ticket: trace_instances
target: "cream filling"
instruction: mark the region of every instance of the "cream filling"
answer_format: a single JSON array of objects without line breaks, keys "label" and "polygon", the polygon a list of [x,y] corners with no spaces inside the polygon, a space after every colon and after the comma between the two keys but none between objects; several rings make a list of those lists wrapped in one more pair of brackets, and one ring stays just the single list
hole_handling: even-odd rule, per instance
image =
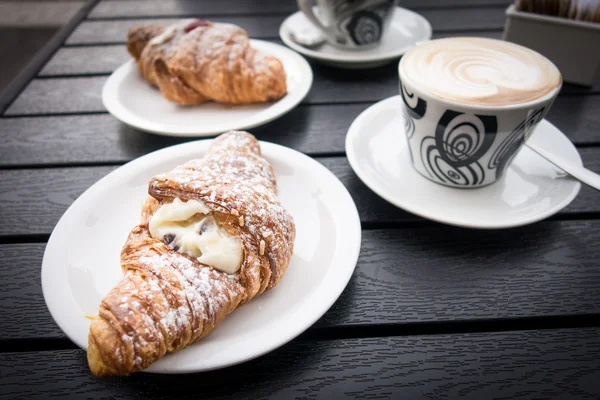
[{"label": "cream filling", "polygon": [[210,210],[203,202],[196,200],[191,200],[184,202],[177,198],[171,203],[165,204],[158,209],[149,221],[149,229],[152,237],[163,241],[171,248],[181,253],[197,258],[199,262],[206,264],[220,271],[230,274],[237,272],[241,266],[242,258],[241,243],[238,238],[230,235],[221,227],[217,223],[213,216],[209,215]]},{"label": "cream filling", "polygon": [[172,39],[176,32],[177,27],[175,26],[171,26],[167,28],[161,34],[153,38],[148,42],[152,46],[161,45],[168,41]]}]

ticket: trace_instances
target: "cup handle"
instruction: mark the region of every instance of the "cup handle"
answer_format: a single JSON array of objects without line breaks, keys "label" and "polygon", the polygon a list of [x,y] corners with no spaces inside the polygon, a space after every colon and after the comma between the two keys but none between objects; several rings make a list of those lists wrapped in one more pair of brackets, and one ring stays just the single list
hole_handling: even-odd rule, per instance
[{"label": "cup handle", "polygon": [[325,32],[331,34],[331,29],[323,25],[319,19],[314,15],[313,8],[314,0],[297,0],[297,3],[300,9],[313,24]]}]

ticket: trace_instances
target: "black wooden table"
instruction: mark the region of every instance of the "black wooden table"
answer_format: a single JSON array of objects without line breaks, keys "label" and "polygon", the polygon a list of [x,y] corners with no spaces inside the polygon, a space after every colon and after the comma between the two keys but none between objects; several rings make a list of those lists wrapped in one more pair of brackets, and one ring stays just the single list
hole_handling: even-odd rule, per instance
[{"label": "black wooden table", "polygon": [[[344,152],[344,138],[351,121],[372,103],[398,93],[396,63],[361,73],[337,70],[313,62],[314,84],[306,100],[288,115],[252,131],[258,138],[294,148],[316,158],[338,176],[356,201],[363,228],[362,250],[354,276],[340,299],[322,319],[297,339],[270,354],[233,368],[194,375],[162,376],[141,373],[128,378],[97,379],[89,373],[84,352],[71,343],[52,320],[43,300],[40,283],[40,266],[46,240],[63,212],[90,185],[128,160],[184,140],[156,136],[131,129],[107,114],[100,100],[101,88],[110,73],[129,58],[124,45],[128,27],[146,22],[170,22],[179,17],[196,16],[239,24],[253,37],[278,42],[278,25],[296,8],[294,0],[242,1],[222,0],[93,1],[60,32],[0,100],[0,290],[0,398],[92,397],[96,398],[282,398],[456,398],[600,398],[600,195],[585,187],[570,207],[548,220],[521,228],[496,231],[477,231],[448,227],[418,218],[392,206],[367,189],[350,168]],[[471,35],[500,38],[508,0],[403,0],[403,5],[424,15],[433,25],[434,37]],[[548,118],[575,142],[587,167],[600,173],[600,85],[588,88],[565,85]]]}]

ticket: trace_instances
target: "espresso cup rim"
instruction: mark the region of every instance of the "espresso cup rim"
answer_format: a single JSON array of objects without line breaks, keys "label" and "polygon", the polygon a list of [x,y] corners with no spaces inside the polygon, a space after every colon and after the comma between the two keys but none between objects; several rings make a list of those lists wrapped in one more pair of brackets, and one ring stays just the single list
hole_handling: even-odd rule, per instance
[{"label": "espresso cup rim", "polygon": [[522,108],[527,108],[546,101],[558,95],[563,85],[563,80],[561,75],[561,80],[558,86],[547,93],[543,96],[526,102],[500,105],[485,105],[473,103],[468,103],[442,97],[438,95],[422,89],[417,85],[405,76],[402,67],[404,59],[403,56],[398,64],[398,74],[401,84],[409,83],[412,90],[418,91],[420,95],[424,95],[442,103],[454,106],[476,110],[487,111],[501,111],[514,110]]}]

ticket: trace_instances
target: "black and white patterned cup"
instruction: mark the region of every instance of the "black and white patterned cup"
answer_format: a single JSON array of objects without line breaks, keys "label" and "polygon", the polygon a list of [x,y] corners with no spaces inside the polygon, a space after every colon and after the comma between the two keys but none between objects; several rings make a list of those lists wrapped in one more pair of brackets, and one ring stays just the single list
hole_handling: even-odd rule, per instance
[{"label": "black and white patterned cup", "polygon": [[399,65],[400,93],[403,101],[404,129],[407,138],[413,166],[420,174],[434,182],[448,186],[462,188],[476,188],[486,186],[499,180],[526,140],[546,114],[560,90],[561,85],[540,98],[525,103],[496,106],[485,106],[466,104],[441,98],[430,94],[408,81],[403,75],[402,59]]},{"label": "black and white patterned cup", "polygon": [[364,49],[372,47],[379,43],[389,23],[392,11],[398,0],[297,0],[298,6],[312,23],[322,31],[327,41],[337,47],[349,49]]}]

